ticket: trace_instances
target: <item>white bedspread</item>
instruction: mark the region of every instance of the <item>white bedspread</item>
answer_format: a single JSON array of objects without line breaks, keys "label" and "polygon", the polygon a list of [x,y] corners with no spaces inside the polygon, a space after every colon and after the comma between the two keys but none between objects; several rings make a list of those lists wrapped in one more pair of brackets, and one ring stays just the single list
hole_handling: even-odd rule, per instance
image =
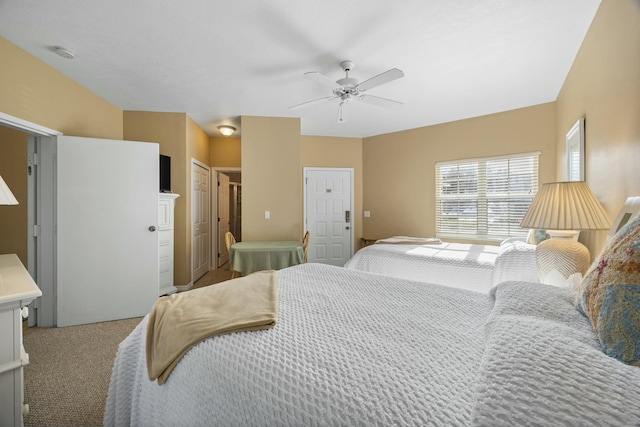
[{"label": "white bedspread", "polygon": [[104,419],[106,426],[163,426],[219,425],[223,426],[338,425],[462,425],[470,423],[483,345],[483,325],[491,306],[489,296],[441,286],[430,286],[319,264],[306,264],[279,271],[279,319],[275,328],[265,331],[237,333],[205,340],[187,353],[163,386],[147,379],[144,350],[146,318],[120,346],[113,370]]},{"label": "white bedspread", "polygon": [[481,376],[478,386],[478,399],[473,416],[473,424],[479,426],[505,426],[528,425],[551,426],[640,426],[640,368],[624,364],[604,354],[587,319],[574,308],[575,291],[540,284],[522,283],[506,283],[497,287],[495,294],[495,306],[487,322],[485,334],[485,352],[481,366]]},{"label": "white bedspread", "polygon": [[449,243],[421,245],[399,245],[377,244],[362,248],[345,264],[346,268],[354,269],[394,277],[453,287],[486,293],[495,285],[504,281],[517,280],[539,282],[535,256],[535,246],[520,242],[512,242],[501,246]]},{"label": "white bedspread", "polygon": [[573,306],[574,291],[535,283],[503,282],[488,295],[317,264],[306,264],[279,271],[280,319],[275,328],[263,331],[238,333],[207,339],[189,351],[162,387],[147,379],[144,353],[146,318],[119,347],[113,370],[104,416],[105,426],[241,426],[322,425],[374,426],[640,426],[640,368],[624,364],[603,354],[588,321]]}]

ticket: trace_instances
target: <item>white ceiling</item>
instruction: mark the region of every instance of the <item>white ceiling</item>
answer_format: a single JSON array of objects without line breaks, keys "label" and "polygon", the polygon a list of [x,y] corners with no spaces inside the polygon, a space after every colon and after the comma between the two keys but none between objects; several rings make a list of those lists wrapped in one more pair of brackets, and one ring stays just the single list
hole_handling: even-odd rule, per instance
[{"label": "white ceiling", "polygon": [[[218,135],[216,125],[232,122],[238,128],[241,115],[285,117],[301,117],[302,135],[366,137],[514,109],[554,101],[557,96],[601,0],[240,0],[109,0],[0,0],[0,35],[124,110],[185,112],[211,135]],[[327,88],[303,76],[306,71],[319,71],[334,80],[345,77],[339,63],[348,58],[356,63],[350,76],[362,81],[394,67],[404,70],[405,77],[370,90],[369,94],[401,101],[405,105],[399,112],[359,102],[351,105],[347,123],[336,124],[338,104],[328,102],[293,111],[287,107],[331,94]],[[75,60],[65,60],[52,52],[52,46],[63,46],[75,52]]]}]

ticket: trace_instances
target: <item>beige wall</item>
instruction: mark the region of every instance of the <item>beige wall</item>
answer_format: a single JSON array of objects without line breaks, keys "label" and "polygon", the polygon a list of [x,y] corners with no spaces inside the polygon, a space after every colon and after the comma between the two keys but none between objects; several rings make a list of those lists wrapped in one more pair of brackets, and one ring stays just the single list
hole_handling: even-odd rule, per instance
[{"label": "beige wall", "polygon": [[124,111],[124,139],[129,140],[153,142],[160,143],[160,154],[171,156],[171,171],[172,191],[181,196],[176,200],[175,213],[174,245],[174,281],[177,286],[185,286],[191,282],[191,240],[190,235],[191,219],[189,199],[190,177],[190,169],[186,169],[191,159],[187,160],[187,121],[185,113],[167,113],[132,111]]},{"label": "beige wall", "polygon": [[369,238],[380,238],[395,235],[404,235],[430,237],[435,235],[435,162],[442,161],[540,151],[540,182],[552,181],[555,176],[556,156],[555,143],[556,131],[554,102],[537,106],[459,121],[368,138],[363,140],[364,192],[363,209],[371,211],[371,218],[364,218],[364,235]]},{"label": "beige wall", "polygon": [[[302,236],[302,170],[300,164],[300,118],[285,118],[241,116],[242,138],[241,142],[243,198],[242,205],[242,229],[243,240],[300,240]],[[271,219],[264,219],[264,211],[270,211]]]},{"label": "beige wall", "polygon": [[354,251],[360,248],[360,239],[363,234],[362,204],[363,194],[362,139],[358,138],[348,138],[305,136],[301,136],[301,157],[301,167],[354,168],[354,207],[355,211],[352,216],[355,224],[354,233]]},{"label": "beige wall", "polygon": [[[638,172],[640,163],[640,3],[636,0],[603,0],[557,100],[557,170],[559,179],[566,179],[566,154],[565,135],[579,117],[585,116],[586,139],[586,180],[607,211],[612,221],[628,196],[640,196],[640,176]],[[591,250],[592,255],[600,252],[607,234],[603,231],[581,233],[581,239]]]},{"label": "beige wall", "polygon": [[186,136],[187,154],[189,165],[192,158],[210,167],[210,148],[209,137],[204,130],[200,128],[192,118],[186,115]]},{"label": "beige wall", "polygon": [[0,205],[0,254],[13,253],[17,254],[23,264],[27,266],[28,260],[27,215],[28,209],[27,158],[28,150],[27,145],[28,137],[26,133],[0,126],[0,174],[18,201],[19,205]]},{"label": "beige wall", "polygon": [[209,137],[210,155],[209,163],[211,167],[230,167],[237,168],[241,167],[241,138],[219,137]]},{"label": "beige wall", "polygon": [[61,132],[67,135],[113,139],[122,139],[123,131],[122,110],[82,86],[0,36],[0,57],[2,61],[0,68],[0,111],[5,113]]}]

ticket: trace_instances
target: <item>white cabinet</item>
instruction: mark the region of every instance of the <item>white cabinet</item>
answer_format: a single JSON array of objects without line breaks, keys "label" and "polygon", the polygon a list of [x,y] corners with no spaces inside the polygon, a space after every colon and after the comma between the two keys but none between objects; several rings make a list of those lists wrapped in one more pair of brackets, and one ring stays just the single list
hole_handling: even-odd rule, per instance
[{"label": "white cabinet", "polygon": [[159,234],[158,238],[159,246],[159,295],[174,294],[177,290],[174,284],[174,214],[175,200],[180,196],[172,193],[159,193],[159,215],[158,228]]},{"label": "white cabinet", "polygon": [[23,414],[28,414],[28,405],[24,405],[23,372],[23,367],[29,363],[28,355],[24,350],[22,338],[22,319],[23,309],[26,318],[28,311],[26,306],[36,298],[42,295],[40,290],[15,254],[0,255],[0,426],[23,426]]}]

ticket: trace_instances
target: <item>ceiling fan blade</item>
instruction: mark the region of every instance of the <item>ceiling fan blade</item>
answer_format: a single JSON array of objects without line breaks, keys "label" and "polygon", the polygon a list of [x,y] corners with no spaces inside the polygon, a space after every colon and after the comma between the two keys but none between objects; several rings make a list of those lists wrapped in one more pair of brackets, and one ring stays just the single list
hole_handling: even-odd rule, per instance
[{"label": "ceiling fan blade", "polygon": [[331,101],[337,98],[336,96],[327,96],[329,97],[324,97],[312,100],[299,104],[292,106],[289,107],[290,110],[295,110],[306,107],[312,105],[316,103],[319,103],[323,101]]},{"label": "ceiling fan blade", "polygon": [[347,103],[345,102],[340,102],[338,110],[338,114],[337,121],[338,124],[346,122],[348,117]]},{"label": "ceiling fan blade", "polygon": [[307,72],[303,75],[319,83],[332,89],[340,89],[342,88],[339,84],[332,80],[328,77],[318,72],[312,71],[314,72]]},{"label": "ceiling fan blade", "polygon": [[393,68],[389,70],[373,77],[357,85],[357,89],[360,91],[365,91],[378,86],[400,78],[404,77],[404,73],[400,70],[396,68]]},{"label": "ceiling fan blade", "polygon": [[404,103],[400,102],[380,97],[369,95],[362,95],[357,98],[363,102],[382,107],[394,110],[398,110],[402,108],[403,104]]}]

